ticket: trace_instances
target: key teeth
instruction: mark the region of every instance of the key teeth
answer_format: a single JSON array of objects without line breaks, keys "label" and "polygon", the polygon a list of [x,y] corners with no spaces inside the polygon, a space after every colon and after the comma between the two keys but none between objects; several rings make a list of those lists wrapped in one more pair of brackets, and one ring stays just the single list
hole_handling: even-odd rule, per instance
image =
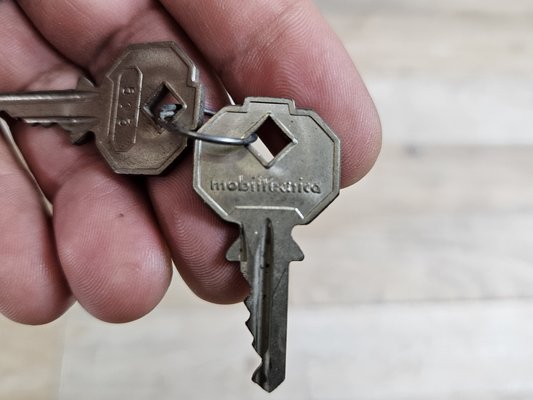
[{"label": "key teeth", "polygon": [[[250,297],[245,300],[245,304],[247,308],[250,312],[250,316],[245,324],[251,333],[253,338],[252,345],[256,352],[261,358],[261,363],[254,372],[252,376],[252,380],[266,391],[270,393],[276,389],[285,379],[285,374],[278,374],[272,373],[266,376],[264,372],[265,364],[263,360],[268,355],[259,353],[257,348],[256,333],[252,326],[251,307],[250,302],[251,298]],[[278,378],[278,381],[273,380],[273,378]]]},{"label": "key teeth", "polygon": [[94,89],[95,87],[95,86],[88,78],[84,77],[80,77],[77,84],[77,89],[80,90]]},{"label": "key teeth", "polygon": [[69,132],[70,142],[77,145],[82,144],[86,142],[91,133],[91,129],[93,128],[93,124],[83,125],[79,125],[59,124],[62,128]]},{"label": "key teeth", "polygon": [[249,297],[244,301],[245,305],[249,312],[249,317],[246,321],[245,324],[252,335],[253,339],[252,344],[255,350],[256,346],[256,333],[254,327],[253,329],[252,320],[252,307],[250,303],[250,297]]},{"label": "key teeth", "polygon": [[89,134],[90,133],[84,132],[69,131],[70,136],[70,140],[72,144],[78,145],[82,144],[87,141]]},{"label": "key teeth", "polygon": [[288,244],[289,248],[286,254],[288,257],[287,261],[289,262],[294,261],[302,261],[304,258],[304,254],[297,242],[293,239],[292,235],[290,233],[284,237],[284,240],[286,244]]},{"label": "key teeth", "polygon": [[241,240],[239,237],[230,247],[226,253],[226,258],[228,261],[232,261],[237,262],[241,261]]},{"label": "key teeth", "polygon": [[256,370],[252,376],[252,380],[266,391],[270,393],[276,389],[286,379],[283,375],[280,380],[276,381],[272,381],[272,377],[267,377],[263,376],[263,362]]},{"label": "key teeth", "polygon": [[304,258],[305,257],[303,252],[298,244],[293,240],[292,240],[290,252],[293,256],[293,261],[302,261]]},{"label": "key teeth", "polygon": [[251,298],[252,297],[248,297],[244,302],[249,312],[249,317],[246,321],[245,324],[252,335],[253,338],[252,343],[253,348],[256,350],[257,354],[262,357],[262,356],[259,352],[256,346],[257,342],[256,341],[256,337],[257,333],[254,328],[252,322],[252,307],[250,302]]}]

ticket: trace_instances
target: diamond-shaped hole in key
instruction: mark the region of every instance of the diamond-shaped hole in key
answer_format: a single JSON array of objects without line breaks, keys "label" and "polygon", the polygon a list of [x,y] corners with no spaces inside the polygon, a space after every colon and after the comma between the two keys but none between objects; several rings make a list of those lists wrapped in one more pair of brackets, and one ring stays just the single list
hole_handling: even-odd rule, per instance
[{"label": "diamond-shaped hole in key", "polygon": [[180,100],[176,98],[164,83],[151,97],[146,104],[144,108],[147,113],[157,122],[156,120],[171,121],[178,112],[183,109],[183,105]]},{"label": "diamond-shaped hole in key", "polygon": [[255,132],[259,139],[248,146],[248,147],[259,160],[262,163],[266,166],[272,162],[284,149],[292,143],[292,141],[287,135],[276,123],[271,117],[268,117]]}]

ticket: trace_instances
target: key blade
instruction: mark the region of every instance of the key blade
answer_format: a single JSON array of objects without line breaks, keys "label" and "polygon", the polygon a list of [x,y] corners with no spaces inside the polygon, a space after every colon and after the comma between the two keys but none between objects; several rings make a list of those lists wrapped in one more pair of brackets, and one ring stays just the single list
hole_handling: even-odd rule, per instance
[{"label": "key blade", "polygon": [[252,380],[258,384],[265,390],[270,392],[277,388],[285,379],[286,363],[286,353],[289,262],[304,258],[300,249],[290,236],[290,231],[293,225],[283,226],[278,220],[274,221],[269,218],[259,218],[255,215],[244,220],[243,225],[241,260],[241,271],[250,284],[251,292],[245,303],[251,315],[246,324],[254,339],[252,345],[263,361],[253,374]]},{"label": "key blade", "polygon": [[46,118],[52,116],[77,116],[80,109],[78,104],[83,103],[85,108],[87,108],[87,103],[93,102],[100,94],[96,91],[88,91],[66,90],[64,91],[46,91],[23,93],[8,93],[0,95],[0,110],[5,112],[14,118]]},{"label": "key blade", "polygon": [[230,247],[227,251],[226,254],[226,259],[229,261],[236,262],[240,262],[241,260],[242,245],[241,244],[244,240],[242,236],[242,234]]},{"label": "key blade", "polygon": [[85,90],[67,90],[63,91],[43,91],[37,92],[4,94],[0,95],[0,111],[7,113],[10,117],[21,120],[30,124],[39,124],[45,126],[50,126],[55,124],[72,133],[71,140],[75,143],[80,142],[87,133],[98,124],[99,120],[92,111],[99,98],[99,94],[97,91]]},{"label": "key blade", "polygon": [[[287,302],[288,275],[286,270],[289,265],[275,265],[274,256],[272,224],[270,220],[266,220],[262,231],[255,234],[255,238],[245,243],[246,255],[243,255],[246,272],[245,276],[249,279],[252,290],[250,296],[244,301],[251,314],[246,324],[254,338],[252,345],[263,361],[253,374],[252,380],[261,386],[264,390],[271,392],[281,384],[285,378]],[[244,237],[250,237],[245,233]]]}]

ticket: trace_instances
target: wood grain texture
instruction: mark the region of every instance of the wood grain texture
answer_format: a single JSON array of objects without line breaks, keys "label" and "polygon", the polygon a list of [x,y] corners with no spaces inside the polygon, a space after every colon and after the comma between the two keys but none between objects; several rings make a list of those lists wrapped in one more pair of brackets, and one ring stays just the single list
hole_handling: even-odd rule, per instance
[{"label": "wood grain texture", "polygon": [[[533,247],[530,242],[533,225],[533,89],[531,75],[533,68],[533,5],[532,1],[466,0],[439,2],[423,0],[319,0],[318,5],[340,35],[367,82],[382,115],[385,148],[373,172],[356,186],[343,192],[338,201],[311,225],[296,229],[295,237],[306,254],[306,261],[292,264],[290,297],[287,381],[268,398],[299,400],[524,400],[533,398],[533,314]],[[248,379],[257,363],[244,322],[247,318],[245,306],[219,307],[199,301],[176,279],[162,305],[147,318],[125,326],[106,325],[95,320],[76,307],[55,326],[40,328],[19,327],[0,318],[0,399],[55,399],[60,388],[60,399],[176,399],[267,399]],[[62,371],[57,357],[63,357]]]}]

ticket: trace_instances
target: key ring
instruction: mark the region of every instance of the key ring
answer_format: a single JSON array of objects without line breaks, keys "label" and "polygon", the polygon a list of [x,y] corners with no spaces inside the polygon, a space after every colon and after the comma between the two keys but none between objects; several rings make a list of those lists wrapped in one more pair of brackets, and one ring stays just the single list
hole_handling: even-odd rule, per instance
[{"label": "key ring", "polygon": [[[159,115],[157,121],[162,127],[171,132],[183,135],[193,139],[217,144],[237,146],[244,146],[249,145],[257,140],[258,136],[255,132],[244,138],[234,138],[225,136],[213,135],[206,135],[193,131],[183,131],[168,122],[177,112],[179,109],[178,105],[174,104],[165,104],[160,107]],[[214,116],[216,112],[209,110],[205,110],[204,115]]]}]

